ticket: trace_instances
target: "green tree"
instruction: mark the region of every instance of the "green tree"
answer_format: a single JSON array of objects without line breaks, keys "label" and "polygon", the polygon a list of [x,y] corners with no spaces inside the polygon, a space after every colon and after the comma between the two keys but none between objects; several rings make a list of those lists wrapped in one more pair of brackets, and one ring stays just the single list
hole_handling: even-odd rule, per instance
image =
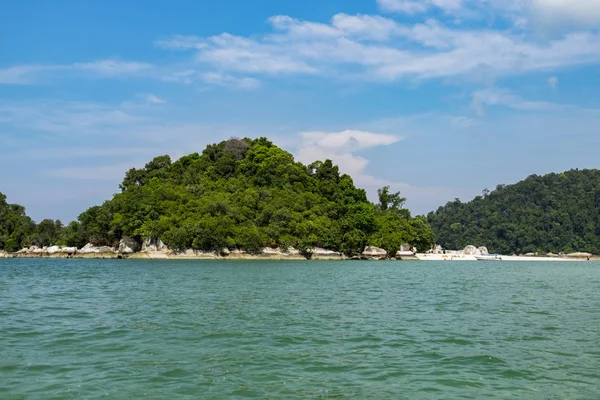
[{"label": "green tree", "polygon": [[30,245],[29,239],[35,234],[36,226],[34,222],[26,215],[24,207],[16,204],[11,204],[7,203],[5,194],[0,193],[0,248],[11,252],[19,250],[23,246]]},{"label": "green tree", "polygon": [[393,210],[398,210],[402,208],[406,202],[406,198],[401,197],[401,192],[390,193],[390,186],[385,186],[378,190],[378,196],[379,202],[378,206],[380,210],[384,211]]}]

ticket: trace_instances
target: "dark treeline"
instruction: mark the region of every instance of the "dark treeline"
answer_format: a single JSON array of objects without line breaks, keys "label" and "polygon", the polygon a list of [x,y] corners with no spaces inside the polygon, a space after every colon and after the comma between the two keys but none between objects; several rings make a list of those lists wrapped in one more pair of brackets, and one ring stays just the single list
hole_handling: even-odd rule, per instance
[{"label": "dark treeline", "polygon": [[600,170],[572,170],[558,175],[554,173],[543,176],[534,175],[514,185],[500,185],[493,191],[484,190],[482,195],[467,203],[462,203],[459,199],[449,203],[428,215],[428,219],[440,244],[450,249],[462,248],[470,244],[487,246],[490,251],[503,254],[536,252],[540,253],[585,251],[600,254]]},{"label": "dark treeline", "polygon": [[101,205],[89,208],[65,228],[59,221],[44,220],[38,226],[26,216],[23,207],[7,204],[3,195],[0,205],[0,247],[10,251],[30,245],[46,246],[53,244],[81,247],[88,243],[115,246],[123,236],[160,239],[172,249],[217,250],[224,247],[253,251],[266,247],[296,248],[302,251],[316,246],[351,254],[361,252],[366,245],[379,246],[394,254],[405,242],[425,251],[436,241],[425,217],[413,217],[403,206],[405,200],[397,193],[391,193],[387,187],[379,190],[379,204],[368,202],[365,190],[356,188],[350,176],[340,174],[338,168],[329,160],[315,162],[307,166],[293,160],[293,156],[264,139],[233,139],[209,146],[201,154],[193,153],[174,162],[167,156],[156,157],[143,168],[129,170],[120,186],[121,192]]},{"label": "dark treeline", "polygon": [[73,222],[66,227],[58,220],[44,219],[37,225],[32,219],[26,215],[24,207],[20,205],[7,203],[6,196],[0,192],[0,250],[4,249],[11,252],[16,251],[23,247],[34,245],[41,247],[54,244],[64,246],[78,243],[77,237],[80,226],[78,222]]}]

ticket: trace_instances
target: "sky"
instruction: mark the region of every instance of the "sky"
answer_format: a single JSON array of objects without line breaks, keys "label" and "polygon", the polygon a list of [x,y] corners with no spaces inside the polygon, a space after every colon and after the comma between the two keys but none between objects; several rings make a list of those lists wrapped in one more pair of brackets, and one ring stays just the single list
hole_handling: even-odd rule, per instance
[{"label": "sky", "polygon": [[128,168],[142,167],[156,155],[169,154],[173,159],[203,150],[206,145],[233,137],[267,137],[305,163],[330,158],[375,200],[377,188],[387,185],[407,198],[407,207],[415,214],[424,214],[456,198],[467,201],[498,184],[516,183],[530,175],[598,167],[600,145],[600,0],[266,0],[172,1],[144,0],[82,2],[77,0],[3,0],[0,11],[0,189],[11,203],[23,204],[34,221],[48,218],[72,221],[83,211],[112,197]]}]

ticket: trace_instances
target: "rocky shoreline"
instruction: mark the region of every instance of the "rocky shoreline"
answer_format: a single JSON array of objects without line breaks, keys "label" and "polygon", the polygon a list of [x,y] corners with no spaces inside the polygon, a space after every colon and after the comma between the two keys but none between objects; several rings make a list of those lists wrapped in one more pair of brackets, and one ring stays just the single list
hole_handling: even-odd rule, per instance
[{"label": "rocky shoreline", "polygon": [[40,248],[36,246],[25,248],[13,253],[0,251],[0,258],[51,258],[102,259],[141,259],[164,260],[348,260],[352,259],[365,260],[384,260],[388,259],[403,260],[418,260],[411,252],[403,251],[390,258],[385,250],[370,246],[366,247],[362,254],[350,257],[342,253],[321,248],[313,248],[305,253],[293,248],[283,249],[266,247],[259,252],[253,253],[235,249],[224,248],[218,251],[206,251],[190,249],[182,250],[171,250],[159,240],[147,239],[140,245],[137,241],[129,238],[123,238],[117,248],[88,244],[82,248],[53,246]]}]

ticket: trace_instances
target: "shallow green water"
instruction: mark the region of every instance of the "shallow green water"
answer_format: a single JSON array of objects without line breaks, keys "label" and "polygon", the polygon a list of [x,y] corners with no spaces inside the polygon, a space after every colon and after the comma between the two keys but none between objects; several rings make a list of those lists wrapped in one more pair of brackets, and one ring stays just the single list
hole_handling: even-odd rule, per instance
[{"label": "shallow green water", "polygon": [[0,260],[0,399],[139,398],[163,399],[180,398],[274,398],[438,399],[459,398],[600,399],[600,263],[364,262],[273,262],[33,260]]}]

